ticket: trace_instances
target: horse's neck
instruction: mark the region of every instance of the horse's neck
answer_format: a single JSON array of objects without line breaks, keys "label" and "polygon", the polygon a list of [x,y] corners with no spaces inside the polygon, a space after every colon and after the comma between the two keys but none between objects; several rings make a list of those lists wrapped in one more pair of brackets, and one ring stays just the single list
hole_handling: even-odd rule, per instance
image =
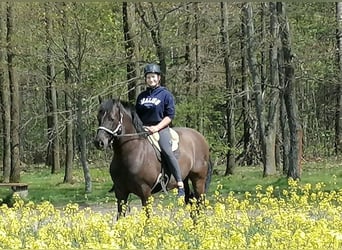
[{"label": "horse's neck", "polygon": [[114,156],[118,156],[118,158],[123,159],[122,157],[126,158],[127,156],[132,155],[137,155],[143,150],[147,149],[146,144],[149,144],[148,140],[145,138],[138,135],[129,135],[131,136],[126,136],[118,138],[113,144],[114,154]]},{"label": "horse's neck", "polygon": [[123,121],[123,128],[122,130],[123,134],[137,134],[137,131],[134,126],[132,120],[129,116],[124,116]]}]

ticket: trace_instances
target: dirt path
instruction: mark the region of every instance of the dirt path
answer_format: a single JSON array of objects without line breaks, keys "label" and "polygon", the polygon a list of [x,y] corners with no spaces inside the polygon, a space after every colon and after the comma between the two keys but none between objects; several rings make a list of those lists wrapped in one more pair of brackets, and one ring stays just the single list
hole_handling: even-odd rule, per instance
[{"label": "dirt path", "polygon": [[[90,208],[93,212],[97,212],[105,214],[106,213],[111,213],[116,214],[117,210],[117,203],[115,202],[108,202],[110,203],[96,204],[80,204],[79,207],[81,209]],[[128,211],[135,207],[139,209],[143,208],[142,207],[141,204],[139,200],[133,200],[135,201],[130,201],[128,204]]]}]

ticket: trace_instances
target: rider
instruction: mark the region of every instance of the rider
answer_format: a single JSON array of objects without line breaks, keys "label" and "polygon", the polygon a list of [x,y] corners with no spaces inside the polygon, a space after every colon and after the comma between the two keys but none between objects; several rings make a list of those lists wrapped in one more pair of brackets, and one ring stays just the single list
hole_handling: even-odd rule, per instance
[{"label": "rider", "polygon": [[144,73],[145,81],[148,88],[139,94],[136,101],[136,110],[138,115],[150,133],[159,132],[160,137],[159,142],[162,154],[165,156],[167,163],[171,168],[171,172],[177,181],[178,191],[178,196],[184,196],[184,186],[179,165],[177,160],[172,151],[171,142],[171,137],[169,127],[170,124],[175,115],[175,104],[173,95],[164,86],[160,86],[161,72],[159,65],[155,64],[147,64],[144,69]]}]

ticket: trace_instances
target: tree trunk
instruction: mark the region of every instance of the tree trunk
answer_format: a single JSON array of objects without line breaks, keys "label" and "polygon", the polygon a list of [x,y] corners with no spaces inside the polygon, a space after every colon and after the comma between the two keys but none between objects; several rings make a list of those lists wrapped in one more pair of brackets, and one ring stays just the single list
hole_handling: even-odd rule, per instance
[{"label": "tree trunk", "polygon": [[13,14],[14,2],[8,2],[7,5],[7,53],[8,73],[10,89],[11,103],[11,124],[10,128],[11,132],[11,165],[10,182],[20,182],[20,106],[19,85],[16,80],[14,66],[14,54],[13,49],[15,46],[12,39],[13,33],[14,12]]},{"label": "tree trunk", "polygon": [[82,100],[82,96],[78,94],[77,111],[77,139],[80,152],[80,159],[83,170],[85,182],[85,192],[89,194],[92,190],[92,185],[90,172],[89,167],[87,161],[87,146],[85,132],[84,133],[85,127],[82,116],[83,107]]},{"label": "tree trunk", "polygon": [[[92,190],[92,185],[90,171],[89,166],[87,160],[87,147],[85,131],[85,125],[83,119],[83,105],[82,101],[83,97],[82,95],[82,91],[79,91],[77,95],[77,129],[76,127],[77,135],[77,142],[80,154],[80,159],[83,170],[85,182],[85,192],[89,194]],[[77,29],[77,51],[76,76],[77,80],[76,80],[78,88],[81,90],[82,88],[81,86],[83,82],[82,79],[82,60],[84,56],[83,53],[85,49],[81,47],[86,47],[87,45],[82,43],[83,39],[82,38],[82,32],[77,24],[78,31]]]},{"label": "tree trunk", "polygon": [[1,97],[0,95],[1,102],[0,109],[2,122],[3,148],[3,157],[2,161],[3,165],[3,182],[9,182],[11,169],[11,135],[10,137],[11,129],[11,115],[10,92],[10,88],[8,78],[6,60],[6,3],[0,1],[0,87]]},{"label": "tree trunk", "polygon": [[51,152],[51,161],[47,159],[47,163],[51,163],[51,173],[55,173],[60,170],[59,141],[58,128],[57,95],[55,85],[55,71],[52,52],[51,48],[53,43],[52,38],[52,22],[50,18],[51,3],[45,3],[45,14],[46,36],[46,44],[47,48],[46,53],[46,86],[47,84],[46,93],[47,113],[48,137],[48,141],[50,153],[48,149],[47,158],[50,159],[50,154]]},{"label": "tree trunk", "polygon": [[254,31],[253,14],[251,3],[247,3],[243,9],[246,16],[247,29],[246,30],[248,40],[247,47],[248,61],[254,87],[255,104],[258,123],[260,142],[262,154],[262,160],[264,169],[263,176],[273,175],[276,174],[275,149],[275,144],[277,124],[278,104],[278,97],[276,89],[278,86],[277,79],[274,73],[271,75],[270,94],[270,102],[268,106],[267,121],[265,115],[265,107],[263,94],[267,90],[262,88],[266,84],[261,81],[258,71],[257,62],[257,55],[256,57],[257,49],[255,43],[256,36]]},{"label": "tree trunk", "polygon": [[[281,105],[280,110],[280,124],[281,132],[282,144],[281,142],[282,148],[282,173],[286,175],[288,171],[289,167],[289,155],[290,141],[288,125],[287,121],[286,104],[285,106],[284,95],[282,91],[280,94]],[[285,86],[283,82],[283,80],[281,85],[283,89]],[[284,63],[280,63],[281,66]],[[282,75],[284,74],[279,74]]]},{"label": "tree trunk", "polygon": [[[65,92],[65,101],[66,119],[67,117],[66,126],[66,134],[65,132],[66,146],[65,166],[65,170],[64,173],[65,173],[63,182],[66,183],[72,183],[73,179],[73,163],[74,155],[73,134],[73,129],[74,123],[73,116],[71,99],[69,95],[71,95],[71,93],[67,92]],[[70,85],[70,74],[69,76],[67,72],[65,72],[65,83]],[[67,70],[65,69],[65,71],[69,71]]]},{"label": "tree trunk", "polygon": [[278,53],[279,25],[277,17],[276,6],[274,3],[270,2],[269,4],[270,10],[270,35],[271,33],[270,44],[269,58],[270,66],[270,96],[271,102],[269,106],[268,111],[267,125],[265,129],[266,145],[266,162],[263,175],[266,176],[274,175],[277,173],[276,162],[276,139],[278,115],[279,103],[279,96],[278,89],[279,85],[278,58]]},{"label": "tree trunk", "polygon": [[63,17],[62,24],[63,28],[64,56],[64,80],[66,88],[64,88],[64,95],[66,118],[66,126],[65,141],[66,147],[65,166],[64,183],[72,183],[73,179],[73,161],[74,156],[73,133],[73,129],[74,123],[72,107],[72,103],[71,96],[73,96],[71,85],[72,80],[71,77],[71,63],[69,53],[69,37],[68,26],[67,3],[63,3]]},{"label": "tree trunk", "polygon": [[339,156],[342,152],[342,2],[337,2],[336,5],[337,32],[336,36],[337,42],[337,61],[338,69],[337,73],[338,77],[338,82],[336,88],[336,100],[335,123],[335,154]]},{"label": "tree trunk", "polygon": [[225,175],[231,175],[234,173],[234,169],[236,165],[235,162],[235,133],[234,110],[235,105],[234,96],[234,84],[231,70],[230,59],[230,44],[228,32],[228,28],[229,24],[228,21],[228,17],[227,3],[221,2],[221,32],[222,46],[224,61],[225,72],[226,90],[227,94],[226,107],[226,129],[228,134],[227,138],[227,142],[228,148],[226,155],[226,161],[227,159]]},{"label": "tree trunk", "polygon": [[126,66],[127,71],[128,91],[128,99],[131,103],[135,103],[136,97],[137,97],[137,93],[136,89],[138,76],[138,66],[136,62],[136,52],[137,54],[136,46],[134,38],[134,31],[133,26],[135,22],[134,17],[134,5],[131,3],[123,2],[122,6],[123,18],[123,26],[125,46],[126,56],[127,61]]},{"label": "tree trunk", "polygon": [[242,164],[250,166],[259,164],[260,160],[260,150],[258,150],[258,144],[254,138],[257,138],[256,134],[256,130],[252,126],[253,115],[252,113],[251,104],[250,89],[247,78],[248,71],[247,58],[247,33],[246,29],[247,25],[246,20],[246,15],[241,15],[241,42],[240,46],[241,50],[241,79],[242,87],[244,95],[242,97],[242,110],[244,122],[243,125],[243,151],[238,158],[242,157],[243,159],[241,160]]},{"label": "tree trunk", "polygon": [[298,114],[298,109],[296,99],[296,95],[294,77],[294,67],[292,61],[291,43],[290,36],[289,25],[285,11],[285,7],[283,3],[279,2],[278,1],[277,6],[278,14],[281,20],[280,24],[281,32],[282,49],[284,61],[284,73],[285,71],[284,80],[285,82],[284,97],[288,119],[290,135],[289,167],[287,178],[300,179],[301,175],[301,164],[302,142],[302,129],[299,121]]},{"label": "tree trunk", "polygon": [[[201,81],[200,76],[201,78],[201,73],[200,69],[201,65],[201,58],[200,56],[201,52],[201,48],[199,44],[200,38],[200,16],[198,3],[194,2],[193,4],[194,18],[195,39],[195,43],[194,45],[195,49],[194,62],[195,69],[194,82],[196,91],[195,95],[197,98],[201,98],[202,92],[202,84],[200,84]],[[197,115],[196,120],[197,121],[196,126],[197,130],[198,130],[202,133],[204,133],[203,123],[203,119],[200,118],[203,117],[203,112],[201,108],[196,114]]]},{"label": "tree trunk", "polygon": [[262,161],[265,167],[266,157],[266,151],[265,128],[265,123],[264,119],[263,110],[264,104],[263,106],[261,83],[260,77],[257,68],[256,48],[255,41],[255,36],[253,18],[253,12],[252,8],[251,3],[246,3],[243,7],[243,11],[246,18],[246,24],[247,46],[247,51],[248,63],[250,71],[252,77],[254,96],[256,111],[257,118],[258,122],[259,138],[261,147],[262,157]]},{"label": "tree trunk", "polygon": [[[281,135],[282,163],[282,174],[287,175],[289,167],[289,158],[290,140],[287,115],[285,102],[284,95],[284,91],[280,91],[279,95],[280,97],[280,125]],[[279,84],[281,89],[284,90],[285,88],[285,70],[283,54],[280,47],[278,51],[278,55],[279,75]]]},{"label": "tree trunk", "polygon": [[261,12],[260,16],[261,28],[260,43],[261,49],[261,53],[260,58],[261,56],[260,71],[261,85],[262,95],[264,95],[265,89],[265,84],[267,80],[267,62],[266,60],[268,48],[267,47],[267,32],[266,21],[267,11],[266,6],[267,8],[267,3],[261,3]]},{"label": "tree trunk", "polygon": [[[192,67],[193,69],[193,61],[191,50],[191,37],[192,39],[191,32],[191,27],[192,25],[190,15],[186,15],[186,20],[184,25],[185,27],[185,33],[187,37],[186,41],[185,42],[185,56],[184,54],[185,62],[185,76],[186,92],[186,96],[190,96],[192,94],[191,91],[194,80],[193,72]],[[192,118],[191,114],[189,110],[187,110],[186,115],[186,121],[185,126],[187,127],[191,127]],[[186,7],[186,13],[190,13],[190,8],[188,4]]]}]

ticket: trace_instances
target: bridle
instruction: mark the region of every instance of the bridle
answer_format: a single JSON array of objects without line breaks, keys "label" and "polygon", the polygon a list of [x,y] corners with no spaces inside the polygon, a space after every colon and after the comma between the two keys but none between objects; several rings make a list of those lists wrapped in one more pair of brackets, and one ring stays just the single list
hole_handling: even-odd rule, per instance
[{"label": "bridle", "polygon": [[108,133],[114,137],[115,137],[119,136],[118,132],[119,132],[121,128],[122,131],[122,123],[123,115],[120,111],[120,120],[117,126],[113,131],[103,126],[99,126],[97,130],[103,130]]},{"label": "bridle", "polygon": [[120,116],[120,120],[118,124],[114,130],[111,130],[103,126],[99,126],[97,130],[97,131],[102,130],[106,132],[112,136],[112,140],[113,138],[126,137],[138,135],[147,135],[150,133],[147,131],[137,133],[123,134],[119,134],[120,131],[121,133],[123,126],[123,122],[122,124],[123,119],[123,115],[119,109]]}]

